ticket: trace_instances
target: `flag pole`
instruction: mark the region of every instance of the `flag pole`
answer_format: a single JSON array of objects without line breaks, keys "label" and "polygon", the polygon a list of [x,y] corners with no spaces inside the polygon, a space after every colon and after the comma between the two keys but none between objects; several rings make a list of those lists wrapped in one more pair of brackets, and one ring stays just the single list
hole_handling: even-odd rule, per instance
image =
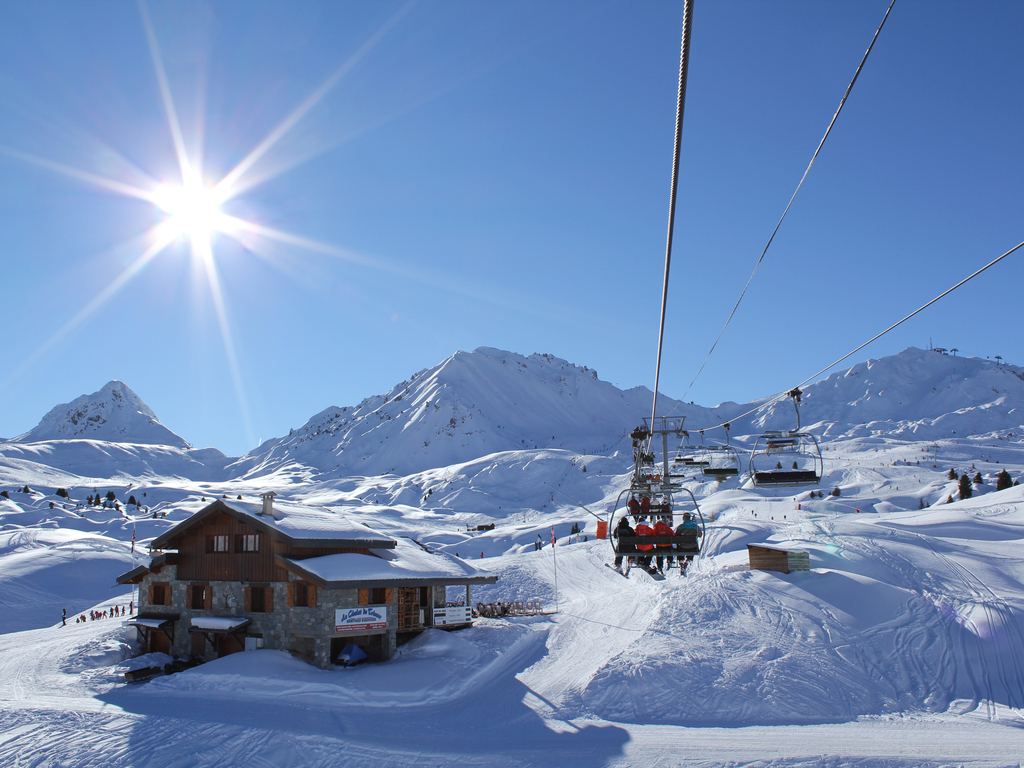
[{"label": "flag pole", "polygon": [[[135,555],[136,533],[136,522],[135,517],[132,518],[133,526],[133,532],[131,548],[132,565],[134,570],[136,563]],[[138,606],[136,600],[136,585],[133,580],[132,587],[132,604],[137,610]]]},{"label": "flag pole", "polygon": [[557,555],[555,531],[553,524],[551,530],[551,536],[554,567],[554,584],[556,603],[556,613],[559,612],[559,599],[557,583]]}]

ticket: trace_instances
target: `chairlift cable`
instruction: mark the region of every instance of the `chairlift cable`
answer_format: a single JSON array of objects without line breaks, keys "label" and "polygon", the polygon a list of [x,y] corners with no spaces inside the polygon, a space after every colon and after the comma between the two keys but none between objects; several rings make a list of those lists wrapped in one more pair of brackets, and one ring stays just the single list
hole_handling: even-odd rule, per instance
[{"label": "chairlift cable", "polygon": [[684,4],[676,119],[672,178],[671,187],[662,300],[652,410],[652,427],[656,416],[658,392],[668,292],[671,255],[673,240],[680,157],[681,138],[684,112],[693,7],[693,0],[685,0]]},{"label": "chairlift cable", "polygon": [[[851,351],[805,379],[795,386],[768,399],[756,407],[731,419],[731,423],[762,410],[787,397],[793,389],[798,389],[816,379],[821,375],[858,352],[865,347],[913,317],[1015,252],[1024,247],[1024,241],[1018,244],[923,305],[895,323],[858,346]],[[718,428],[723,425],[714,425],[703,429],[708,430]]]},{"label": "chairlift cable", "polygon": [[738,299],[695,376],[680,399],[684,400],[693,385],[700,376],[717,345],[734,316],[765,256],[818,156],[851,92],[896,0],[892,0],[847,89],[835,113],[781,217],[768,240],[749,278]]}]

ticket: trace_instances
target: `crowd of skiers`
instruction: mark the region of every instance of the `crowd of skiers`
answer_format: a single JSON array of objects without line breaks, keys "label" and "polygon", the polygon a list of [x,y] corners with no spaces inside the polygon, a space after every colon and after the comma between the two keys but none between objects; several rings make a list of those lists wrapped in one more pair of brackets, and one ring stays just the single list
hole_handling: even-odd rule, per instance
[{"label": "crowd of skiers", "polygon": [[[662,503],[652,506],[650,498],[644,494],[639,500],[634,493],[627,503],[628,514],[621,518],[613,534],[621,541],[623,537],[674,536],[680,539],[679,543],[636,544],[636,549],[641,553],[653,552],[650,554],[639,554],[628,559],[628,565],[636,565],[652,573],[663,573],[665,565],[672,566],[674,557],[678,560],[683,575],[695,555],[699,552],[699,539],[704,533],[689,511],[684,513],[680,525],[673,530],[671,526],[672,510],[670,501],[666,498]],[[615,559],[615,569],[621,571],[623,555],[619,554]],[[635,522],[635,527],[628,524],[631,516]]]}]

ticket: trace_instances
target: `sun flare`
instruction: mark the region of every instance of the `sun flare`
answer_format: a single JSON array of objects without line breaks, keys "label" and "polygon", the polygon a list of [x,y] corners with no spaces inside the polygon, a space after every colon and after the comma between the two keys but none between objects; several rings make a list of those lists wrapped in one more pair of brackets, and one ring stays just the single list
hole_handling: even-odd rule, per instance
[{"label": "sun flare", "polygon": [[170,236],[186,236],[195,244],[208,242],[211,236],[221,228],[220,224],[222,215],[219,208],[222,201],[212,188],[208,188],[199,181],[180,185],[161,185],[154,191],[154,201],[158,207],[171,216],[166,223]]}]

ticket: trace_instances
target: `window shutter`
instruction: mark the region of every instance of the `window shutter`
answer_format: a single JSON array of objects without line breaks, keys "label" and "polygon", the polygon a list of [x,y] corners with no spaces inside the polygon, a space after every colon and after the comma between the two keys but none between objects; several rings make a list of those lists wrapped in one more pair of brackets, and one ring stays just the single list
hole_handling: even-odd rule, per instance
[{"label": "window shutter", "polygon": [[205,610],[212,610],[212,586],[208,585],[203,587],[205,599],[204,604]]},{"label": "window shutter", "polygon": [[385,604],[392,604],[394,599],[394,592],[393,588],[385,588]]},{"label": "window shutter", "polygon": [[294,582],[288,582],[287,587],[287,606],[291,607],[295,605],[295,586]]},{"label": "window shutter", "polygon": [[316,607],[317,603],[316,600],[316,596],[317,588],[311,584],[307,584],[307,599],[309,607]]},{"label": "window shutter", "polygon": [[274,601],[274,590],[273,585],[269,587],[264,588],[264,609],[266,613],[273,613]]},{"label": "window shutter", "polygon": [[367,605],[370,603],[369,594],[369,589],[362,588],[358,590],[358,601],[360,605]]},{"label": "window shutter", "polygon": [[151,583],[148,588],[148,605],[153,605],[154,594],[154,587]]},{"label": "window shutter", "polygon": [[248,613],[251,611],[251,587],[244,587],[244,611]]}]

